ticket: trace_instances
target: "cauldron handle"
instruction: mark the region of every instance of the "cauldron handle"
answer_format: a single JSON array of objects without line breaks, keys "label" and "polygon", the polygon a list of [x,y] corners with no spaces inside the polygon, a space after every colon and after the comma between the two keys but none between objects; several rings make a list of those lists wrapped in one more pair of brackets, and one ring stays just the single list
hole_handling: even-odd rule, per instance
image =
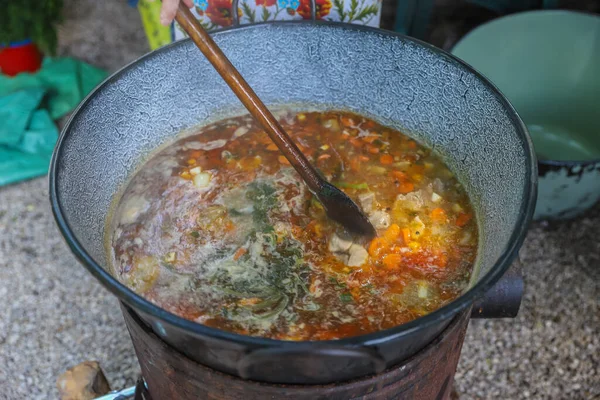
[{"label": "cauldron handle", "polygon": [[[312,344],[304,348],[275,347],[257,349],[249,352],[237,363],[238,376],[247,379],[257,374],[252,372],[258,370],[264,375],[266,369],[275,368],[274,373],[281,371],[281,366],[285,365],[285,375],[292,378],[296,374],[319,374],[315,367],[314,359],[329,359],[336,362],[340,361],[347,368],[363,368],[367,374],[383,372],[386,368],[386,363],[383,357],[377,350],[366,347],[351,348],[339,346]],[[326,370],[320,373],[327,373]],[[325,365],[322,361],[320,364]]]},{"label": "cauldron handle", "polygon": [[524,287],[521,264],[518,258],[497,283],[473,304],[471,318],[515,318],[520,308]]}]

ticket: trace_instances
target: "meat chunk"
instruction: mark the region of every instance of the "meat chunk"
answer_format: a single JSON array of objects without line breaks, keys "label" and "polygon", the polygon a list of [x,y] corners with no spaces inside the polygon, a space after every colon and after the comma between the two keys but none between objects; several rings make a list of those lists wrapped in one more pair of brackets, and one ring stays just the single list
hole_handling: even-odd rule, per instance
[{"label": "meat chunk", "polygon": [[329,244],[329,250],[339,259],[347,265],[351,267],[357,267],[363,265],[368,257],[368,253],[364,247],[354,243],[351,236],[345,233],[335,233],[332,237]]},{"label": "meat chunk", "polygon": [[369,214],[369,220],[373,226],[377,229],[384,229],[390,227],[391,219],[390,214],[382,210],[377,210]]},{"label": "meat chunk", "polygon": [[352,244],[348,252],[349,256],[348,258],[347,265],[351,267],[358,267],[364,264],[368,258],[368,254],[367,250],[363,247],[357,244]]},{"label": "meat chunk", "polygon": [[404,195],[400,194],[398,195],[394,204],[394,208],[400,207],[406,210],[416,212],[421,210],[423,206],[424,202],[423,201],[423,197],[421,191],[413,192]]},{"label": "meat chunk", "polygon": [[375,196],[373,192],[368,192],[364,193],[361,193],[358,197],[361,206],[363,210],[364,211],[368,213],[369,212],[374,208],[375,202]]},{"label": "meat chunk", "polygon": [[330,241],[329,246],[329,250],[333,253],[347,253],[353,243],[350,235],[343,233],[339,234],[335,232]]}]

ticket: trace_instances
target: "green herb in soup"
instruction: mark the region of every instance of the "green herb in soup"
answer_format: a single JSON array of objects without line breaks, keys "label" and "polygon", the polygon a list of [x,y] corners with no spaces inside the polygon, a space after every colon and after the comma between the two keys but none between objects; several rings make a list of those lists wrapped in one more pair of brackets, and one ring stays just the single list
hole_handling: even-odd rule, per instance
[{"label": "green herb in soup", "polygon": [[467,286],[476,255],[477,229],[468,197],[458,181],[438,157],[405,135],[360,116],[344,112],[279,113],[280,123],[324,176],[351,196],[364,210],[378,231],[378,237],[366,244],[327,219],[320,203],[313,197],[274,144],[249,116],[225,120],[208,126],[158,152],[134,175],[119,203],[109,235],[110,258],[117,278],[148,300],[177,315],[213,327],[244,334],[290,340],[327,340],[363,334],[396,326],[431,312],[459,296]]}]

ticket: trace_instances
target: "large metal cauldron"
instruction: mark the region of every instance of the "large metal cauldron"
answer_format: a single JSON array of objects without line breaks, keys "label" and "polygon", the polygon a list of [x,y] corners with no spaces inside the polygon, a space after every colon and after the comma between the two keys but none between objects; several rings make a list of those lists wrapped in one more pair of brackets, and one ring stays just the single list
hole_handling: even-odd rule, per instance
[{"label": "large metal cauldron", "polygon": [[50,170],[50,195],[56,220],[71,249],[91,273],[140,316],[160,338],[192,359],[220,371],[258,381],[311,384],[340,381],[381,371],[416,353],[441,332],[458,312],[469,307],[501,277],[513,260],[525,236],[535,200],[536,162],[526,130],[510,104],[487,80],[466,65],[442,51],[409,38],[374,29],[321,23],[271,23],[218,32],[213,37],[267,105],[292,105],[300,108],[343,109],[360,113],[405,132],[440,152],[465,184],[475,208],[480,229],[480,245],[477,270],[470,290],[458,299],[431,314],[390,330],[336,341],[312,342],[284,342],[228,333],[179,318],[155,306],[126,288],[108,273],[103,239],[106,219],[115,195],[134,169],[150,151],[185,129],[243,111],[239,102],[189,39],[148,54],[110,77],[81,104],[60,136]]}]

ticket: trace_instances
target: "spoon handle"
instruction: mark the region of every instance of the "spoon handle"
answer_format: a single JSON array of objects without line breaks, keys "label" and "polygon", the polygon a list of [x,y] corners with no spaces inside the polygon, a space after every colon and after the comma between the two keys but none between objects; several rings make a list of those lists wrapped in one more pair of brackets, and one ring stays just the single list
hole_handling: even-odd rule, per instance
[{"label": "spoon handle", "polygon": [[321,188],[323,179],[310,163],[267,108],[207,32],[203,28],[187,7],[181,1],[175,19],[186,32],[248,110],[253,117],[261,124],[272,140],[314,193]]}]

